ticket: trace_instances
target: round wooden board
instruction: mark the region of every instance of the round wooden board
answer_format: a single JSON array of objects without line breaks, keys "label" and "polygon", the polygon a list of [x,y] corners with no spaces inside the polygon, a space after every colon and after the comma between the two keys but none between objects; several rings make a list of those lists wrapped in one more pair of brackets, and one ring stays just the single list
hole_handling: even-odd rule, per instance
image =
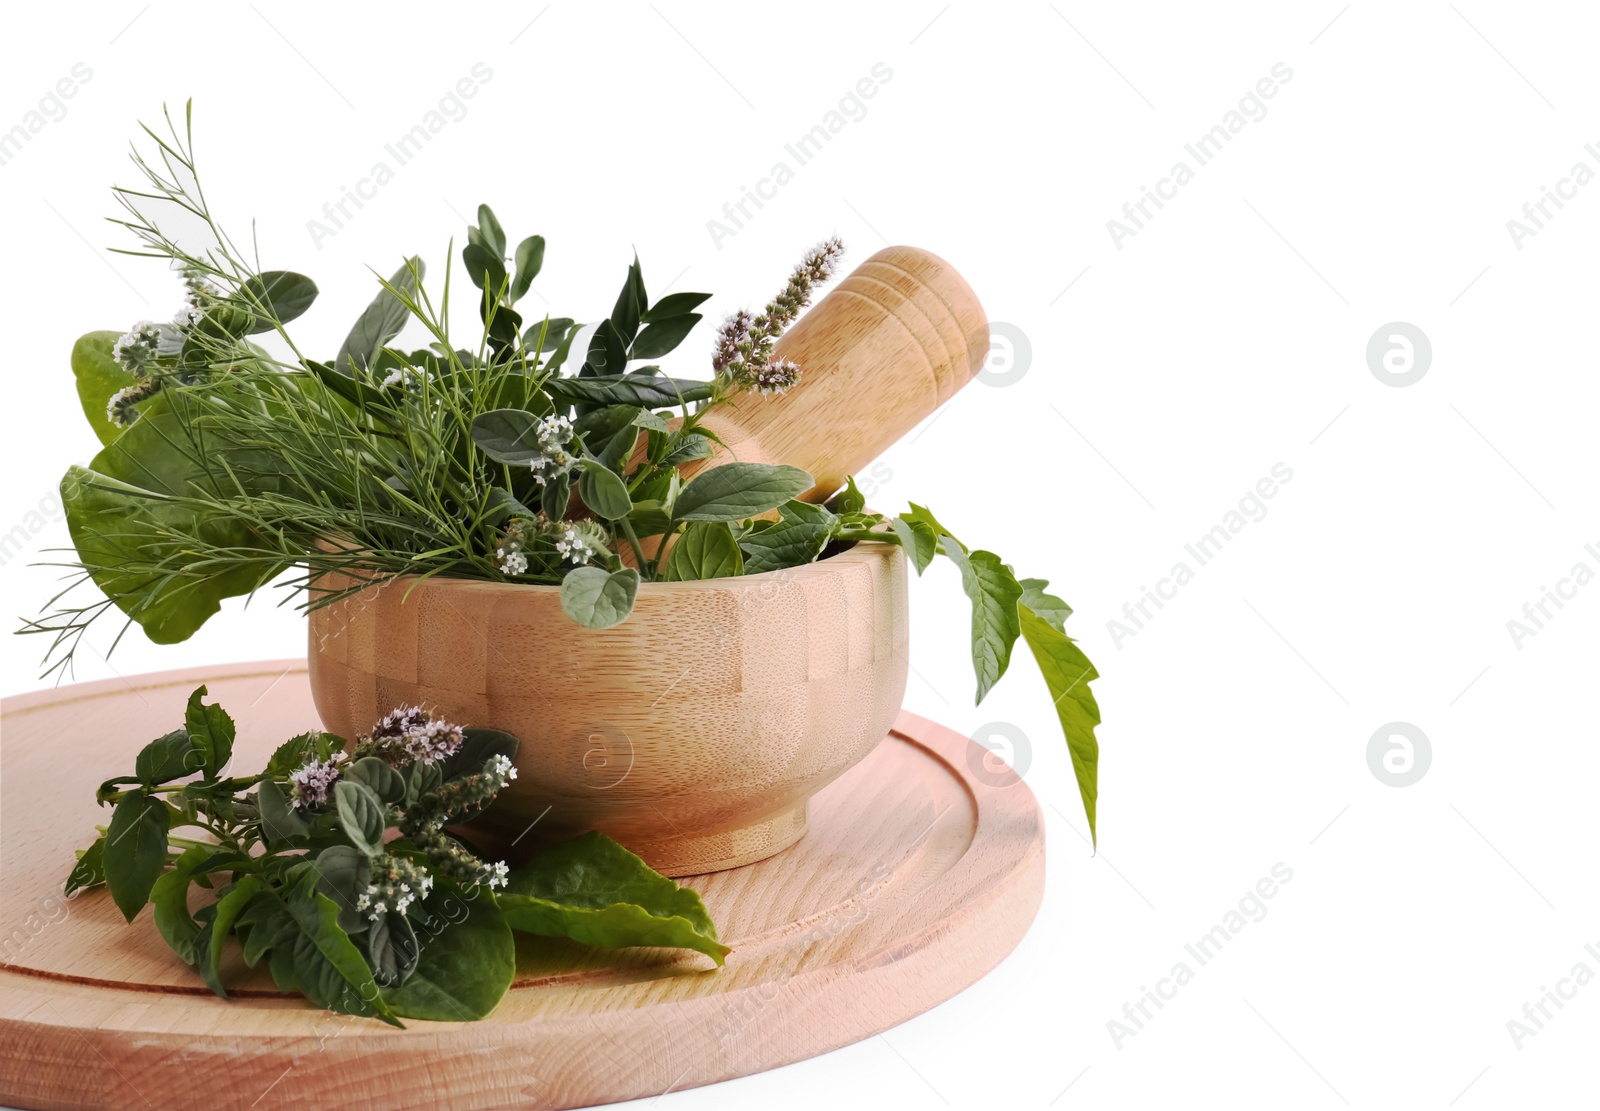
[{"label": "round wooden board", "polygon": [[85,684],[5,700],[0,770],[0,1102],[24,1108],[243,1108],[293,1104],[299,1111],[364,1105],[397,1108],[575,1107],[648,1096],[762,1071],[873,1036],[955,995],[997,965],[1024,935],[1040,904],[1044,877],[1044,826],[1029,787],[985,750],[949,729],[905,712],[871,756],[813,799],[809,832],[797,845],[761,863],[685,881],[700,891],[733,952],[720,972],[700,956],[645,948],[612,953],[519,934],[518,979],[493,1015],[476,1023],[408,1022],[405,1030],[316,1010],[275,990],[264,968],[246,969],[233,945],[223,977],[238,988],[232,1001],[218,999],[163,945],[146,912],[128,927],[102,889],[60,898],[73,853],[109,815],[92,802],[99,781],[129,771],[137,745],[181,723],[183,702],[200,682],[240,720],[237,766],[259,768],[273,745],[316,721],[302,660],[188,670]]}]

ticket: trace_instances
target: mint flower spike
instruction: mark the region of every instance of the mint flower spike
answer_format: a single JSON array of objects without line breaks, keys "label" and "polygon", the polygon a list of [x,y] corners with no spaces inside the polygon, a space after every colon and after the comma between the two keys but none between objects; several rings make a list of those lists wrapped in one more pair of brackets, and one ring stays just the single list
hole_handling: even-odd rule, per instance
[{"label": "mint flower spike", "polygon": [[124,369],[138,377],[145,377],[159,353],[161,333],[157,325],[147,319],[137,322],[124,334],[115,341],[112,349],[113,359]]},{"label": "mint flower spike", "polygon": [[444,760],[459,750],[465,739],[463,727],[433,717],[419,705],[395,709],[375,724],[371,733],[357,743],[356,756],[376,755],[397,768],[416,763],[433,763]]},{"label": "mint flower spike", "polygon": [[299,809],[311,809],[327,805],[334,787],[341,775],[341,766],[332,760],[326,762],[314,759],[289,775],[292,786],[292,804]]},{"label": "mint flower spike", "polygon": [[811,301],[815,290],[832,276],[844,251],[843,242],[834,236],[812,248],[795,268],[783,290],[755,317],[742,310],[729,316],[719,331],[711,362],[718,377],[739,390],[755,390],[764,395],[783,393],[798,383],[802,368],[787,359],[773,360],[772,353],[776,341]]}]

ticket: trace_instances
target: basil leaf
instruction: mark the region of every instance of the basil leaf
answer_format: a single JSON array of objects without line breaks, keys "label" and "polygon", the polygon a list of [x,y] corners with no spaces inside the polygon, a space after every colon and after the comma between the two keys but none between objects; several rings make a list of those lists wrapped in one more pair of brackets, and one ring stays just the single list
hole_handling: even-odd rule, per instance
[{"label": "basil leaf", "polygon": [[690,313],[648,324],[633,342],[630,353],[632,359],[653,359],[662,357],[677,348],[702,318],[700,314]]},{"label": "basil leaf", "polygon": [[606,947],[656,946],[691,949],[711,957],[720,966],[730,949],[718,941],[716,928],[698,894],[651,870],[642,859],[598,832],[590,832],[545,852],[509,875],[507,888],[495,898],[512,929],[549,936],[563,936],[582,943]]},{"label": "basil leaf", "polygon": [[937,537],[947,538],[964,552],[969,549],[959,540],[934,517],[931,512],[915,503],[908,502],[909,510],[901,516],[909,523],[922,523],[931,529]]},{"label": "basil leaf", "polygon": [[103,834],[86,850],[80,854],[64,885],[63,893],[67,896],[73,895],[76,891],[97,885],[105,882],[104,853],[106,839]]},{"label": "basil leaf", "polygon": [[400,987],[383,989],[383,998],[395,1013],[410,1018],[441,1021],[467,1021],[482,1018],[491,1012],[507,991],[515,974],[515,943],[511,930],[495,899],[483,890],[470,897],[441,876],[430,894],[409,912],[424,932],[416,965]]},{"label": "basil leaf", "polygon": [[343,342],[332,364],[333,370],[347,376],[368,368],[377,357],[381,349],[398,335],[410,317],[410,311],[393,290],[399,290],[414,299],[425,270],[423,259],[414,256],[397,270],[360,316]]},{"label": "basil leaf", "polygon": [[264,838],[268,842],[269,848],[282,846],[275,844],[309,834],[309,823],[293,809],[283,788],[273,779],[262,779],[257,790],[257,802],[260,813]]},{"label": "basil leaf", "polygon": [[515,264],[516,274],[511,286],[510,294],[511,300],[516,301],[527,293],[541,269],[546,245],[543,237],[537,235],[526,238],[518,244],[515,253]]},{"label": "basil leaf", "polygon": [[341,831],[354,847],[371,857],[383,852],[383,835],[388,823],[384,804],[376,793],[363,783],[343,778],[333,786]]},{"label": "basil leaf", "polygon": [[893,517],[889,522],[892,528],[901,539],[903,547],[909,556],[918,575],[922,574],[937,553],[939,542],[934,530],[923,520],[907,520],[902,517]]},{"label": "basil leaf", "polygon": [[122,428],[110,422],[107,410],[112,397],[136,381],[135,376],[117,363],[111,352],[120,334],[112,331],[96,331],[84,335],[75,342],[71,355],[71,365],[76,381],[77,392],[87,420],[102,445],[109,444],[121,434]]},{"label": "basil leaf", "polygon": [[193,965],[197,962],[196,942],[200,928],[189,913],[187,898],[194,869],[209,856],[208,849],[191,845],[177,860],[173,869],[161,875],[153,886],[150,898],[155,924],[171,949],[187,963]]},{"label": "basil leaf", "polygon": [[598,567],[577,567],[564,577],[559,595],[563,609],[576,623],[591,629],[606,629],[623,622],[632,610],[640,579],[638,571],[630,567],[609,573]]},{"label": "basil leaf", "polygon": [[747,533],[738,540],[746,556],[745,574],[754,574],[812,563],[820,554],[834,534],[838,521],[837,517],[824,507],[793,500],[782,505],[780,520],[765,528]]},{"label": "basil leaf", "polygon": [[618,475],[598,459],[586,458],[582,462],[582,472],[579,478],[578,491],[585,505],[599,517],[606,520],[617,520],[627,516],[633,506],[626,485]]},{"label": "basil leaf", "polygon": [[186,707],[185,722],[189,737],[200,753],[202,767],[208,777],[215,777],[230,760],[236,733],[235,722],[219,704],[204,705],[200,699],[209,692],[203,685],[191,693]]},{"label": "basil leaf", "polygon": [[1019,603],[1031,610],[1034,614],[1044,620],[1059,633],[1065,634],[1065,621],[1073,611],[1063,600],[1045,592],[1049,581],[1036,578],[1019,579],[1019,585],[1024,589]]},{"label": "basil leaf", "polygon": [[1005,674],[1013,646],[1020,632],[1018,605],[1023,591],[1008,567],[992,552],[974,551],[967,555],[947,548],[946,554],[961,570],[963,588],[972,604],[972,656],[978,684],[976,702],[980,703],[989,690]]},{"label": "basil leaf", "polygon": [[812,487],[815,482],[807,472],[788,465],[730,462],[703,472],[688,483],[679,494],[674,507],[675,518],[683,520],[732,521],[750,517],[781,505]]},{"label": "basil leaf", "polygon": [[168,813],[165,803],[142,790],[135,790],[126,795],[117,805],[106,834],[103,858],[107,884],[114,900],[127,921],[131,922],[148,900],[153,886],[163,870],[167,859]]},{"label": "basil leaf", "polygon": [[[376,982],[382,987],[393,988],[401,986],[415,968],[419,955],[418,940],[405,914],[385,913],[372,920],[366,939],[367,950]],[[390,999],[391,1008],[395,1002]]]},{"label": "basil leaf", "polygon": [[575,404],[627,404],[651,409],[675,407],[681,404],[708,399],[712,394],[712,382],[696,380],[679,379],[637,373],[582,377],[559,377],[549,379],[545,384],[546,391],[557,401]]},{"label": "basil leaf", "polygon": [[308,309],[318,295],[317,285],[308,276],[288,271],[265,271],[246,280],[240,287],[239,297],[245,307],[253,313],[255,318],[246,329],[245,334],[253,334],[275,330],[279,325],[296,319]]},{"label": "basil leaf", "polygon": [[725,522],[698,521],[690,524],[671,548],[664,571],[666,581],[684,581],[736,576],[744,573],[744,560],[730,525]]},{"label": "basil leaf", "polygon": [[244,876],[216,901],[210,919],[200,928],[200,935],[196,940],[199,972],[209,987],[221,998],[228,998],[220,977],[220,964],[223,947],[239,916],[250,903],[260,889],[260,882],[254,876]]},{"label": "basil leaf", "polygon": [[366,854],[348,845],[331,845],[316,856],[315,863],[318,875],[317,889],[339,907],[339,925],[346,933],[356,934],[366,930],[369,921],[357,908],[357,903],[369,884],[370,862]]},{"label": "basil leaf", "polygon": [[135,776],[144,786],[151,787],[185,777],[201,770],[204,757],[186,729],[178,729],[148,743],[135,757]]},{"label": "basil leaf", "polygon": [[1021,632],[1043,674],[1067,742],[1092,838],[1097,845],[1096,820],[1098,746],[1094,730],[1101,720],[1100,711],[1089,684],[1099,676],[1094,666],[1074,641],[1062,633],[1048,620],[1024,605],[1019,610]]}]

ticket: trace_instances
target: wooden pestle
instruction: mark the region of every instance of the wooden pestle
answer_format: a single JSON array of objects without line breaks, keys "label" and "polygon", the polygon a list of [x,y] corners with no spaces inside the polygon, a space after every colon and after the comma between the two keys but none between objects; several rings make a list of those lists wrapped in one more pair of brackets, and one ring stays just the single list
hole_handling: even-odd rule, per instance
[{"label": "wooden pestle", "polygon": [[952,266],[929,252],[914,247],[890,246],[863,262],[802,316],[775,345],[775,356],[792,360],[801,367],[800,383],[781,395],[746,394],[706,415],[702,423],[729,445],[706,460],[684,467],[685,475],[732,460],[788,464],[809,472],[817,483],[802,499],[822,502],[842,486],[847,475],[858,473],[977,375],[989,356],[988,319],[973,291]]}]

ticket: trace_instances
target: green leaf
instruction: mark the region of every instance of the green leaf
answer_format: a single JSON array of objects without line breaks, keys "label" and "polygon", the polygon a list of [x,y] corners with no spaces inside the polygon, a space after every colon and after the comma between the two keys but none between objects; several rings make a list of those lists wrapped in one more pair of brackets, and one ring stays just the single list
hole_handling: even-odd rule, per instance
[{"label": "green leaf", "polygon": [[538,441],[539,416],[526,410],[506,408],[491,410],[477,414],[472,420],[471,435],[474,443],[494,461],[509,465],[528,465],[545,454]]},{"label": "green leaf", "polygon": [[630,352],[632,359],[649,359],[660,358],[677,348],[702,318],[700,314],[690,313],[646,325],[634,340]]},{"label": "green leaf", "polygon": [[578,490],[585,505],[603,520],[617,520],[627,516],[632,506],[627,486],[619,476],[598,459],[586,458],[582,462],[582,472],[579,479]]},{"label": "green leaf", "polygon": [[142,790],[135,790],[126,795],[117,805],[106,834],[103,860],[108,888],[127,921],[131,922],[148,900],[152,889],[167,861],[168,811],[165,803]]},{"label": "green leaf", "polygon": [[838,518],[826,508],[792,499],[782,506],[780,520],[761,530],[747,533],[738,540],[746,556],[745,573],[754,574],[809,564],[817,558],[835,533]]},{"label": "green leaf", "polygon": [[196,943],[201,929],[189,913],[187,898],[194,869],[209,856],[209,850],[200,846],[191,846],[182,853],[172,869],[161,875],[153,886],[150,897],[155,924],[170,948],[188,964],[195,965],[198,959]]},{"label": "green leaf", "polygon": [[280,325],[296,319],[308,309],[318,295],[318,288],[312,280],[304,275],[288,271],[266,271],[248,278],[241,286],[238,296],[243,306],[250,310],[255,318],[246,330],[246,335],[274,330]]},{"label": "green leaf", "polygon": [[972,604],[972,656],[978,684],[976,702],[980,703],[989,690],[1004,674],[1009,663],[1012,648],[1020,632],[1018,604],[1023,591],[1008,567],[992,552],[974,551],[967,555],[947,549],[946,554],[961,570],[963,588]]},{"label": "green leaf", "polygon": [[71,367],[75,377],[78,396],[88,422],[102,444],[110,444],[123,430],[109,420],[107,409],[111,398],[125,388],[134,384],[137,379],[115,361],[112,352],[119,333],[112,331],[96,331],[84,335],[75,342],[71,355]]},{"label": "green leaf", "polygon": [[1019,579],[1019,585],[1024,589],[1019,603],[1031,610],[1034,614],[1044,620],[1059,633],[1065,634],[1065,620],[1072,614],[1072,609],[1061,599],[1045,592],[1045,588],[1049,585],[1047,580],[1035,578]]},{"label": "green leaf", "polygon": [[493,897],[481,890],[470,897],[441,877],[428,897],[410,911],[426,932],[416,965],[401,987],[384,989],[383,997],[395,1013],[410,1018],[439,1021],[468,1021],[482,1018],[491,1012],[509,988],[515,973],[515,942],[506,919]]},{"label": "green leaf", "polygon": [[[367,951],[376,982],[383,988],[396,988],[403,984],[417,964],[419,953],[418,940],[405,914],[386,913],[371,921],[366,940]],[[408,1015],[404,1010],[397,1012],[410,1017],[423,1017]]]},{"label": "green leaf", "polygon": [[846,486],[835,494],[826,504],[829,510],[838,514],[860,513],[865,510],[866,499],[857,486],[853,476],[846,476]]},{"label": "green leaf", "polygon": [[[380,350],[398,335],[410,317],[410,311],[402,300],[389,288],[382,288],[358,319],[342,344],[332,364],[334,370],[344,375],[368,368],[377,357]],[[426,268],[420,257],[413,257],[390,277],[388,285],[403,292],[409,297],[415,297]]]},{"label": "green leaf", "polygon": [[209,692],[203,685],[191,693],[186,707],[185,722],[190,739],[200,751],[202,769],[211,777],[217,776],[231,758],[236,729],[234,721],[220,705],[204,705],[200,699]]},{"label": "green leaf", "polygon": [[619,471],[632,455],[640,434],[636,419],[645,411],[636,406],[624,405],[608,405],[585,413],[574,422],[574,433],[580,437],[585,449],[612,470]]},{"label": "green leaf", "polygon": [[697,521],[690,524],[671,548],[664,571],[666,581],[686,581],[738,576],[745,572],[744,560],[738,543],[729,524],[721,521]]},{"label": "green leaf", "polygon": [[674,506],[674,515],[681,520],[740,520],[777,507],[814,486],[812,476],[800,469],[785,465],[731,462],[702,472],[684,487]]},{"label": "green leaf", "polygon": [[487,204],[480,204],[477,212],[479,233],[484,244],[498,256],[503,258],[506,254],[507,238],[500,223],[491,209]]},{"label": "green leaf", "polygon": [[640,579],[638,571],[630,567],[609,573],[598,567],[577,567],[563,578],[560,595],[563,610],[577,623],[590,629],[606,629],[622,622],[631,612]]},{"label": "green leaf", "polygon": [[308,835],[310,826],[291,806],[288,797],[281,786],[273,779],[263,779],[256,790],[264,837],[269,843],[286,841],[292,838]]},{"label": "green leaf", "polygon": [[91,846],[80,854],[64,885],[63,894],[70,897],[78,890],[88,888],[105,882],[104,853],[106,838],[104,834],[96,839]]},{"label": "green leaf", "polygon": [[196,942],[199,972],[206,983],[219,997],[228,998],[220,976],[220,965],[223,948],[240,914],[250,903],[260,889],[260,883],[253,875],[243,877],[218,899],[209,920],[201,927],[200,936]]},{"label": "green leaf", "polygon": [[907,552],[919,577],[924,572],[938,551],[939,541],[934,529],[922,520],[908,520],[902,517],[893,517],[889,522],[892,528],[901,539],[903,547]]},{"label": "green leaf", "polygon": [[635,426],[667,434],[670,430],[667,420],[656,413],[647,410],[639,409],[632,422]]},{"label": "green leaf", "polygon": [[151,787],[185,777],[201,770],[204,757],[185,729],[179,729],[151,741],[137,755],[135,761],[135,775],[144,786]]},{"label": "green leaf", "polygon": [[714,452],[711,439],[698,433],[689,433],[684,435],[660,461],[662,466],[675,467],[687,462],[711,457]]},{"label": "green leaf", "polygon": [[583,377],[561,377],[548,379],[544,387],[556,401],[574,404],[626,404],[652,409],[671,407],[708,399],[712,394],[712,382],[672,378],[656,375],[633,373]]},{"label": "green leaf", "polygon": [[406,796],[406,785],[404,777],[389,763],[375,756],[367,756],[353,762],[343,773],[343,779],[362,784],[371,789],[384,804],[400,804]]},{"label": "green leaf", "polygon": [[363,783],[342,778],[334,787],[335,800],[342,833],[356,848],[371,857],[383,853],[383,835],[388,823],[385,807],[376,793]]},{"label": "green leaf", "polygon": [[511,300],[517,301],[528,292],[534,280],[542,268],[545,246],[544,237],[535,235],[527,238],[518,244],[515,253],[515,277],[512,283],[510,294]]},{"label": "green leaf", "polygon": [[406,794],[402,805],[406,807],[414,805],[418,798],[438,789],[444,781],[440,765],[436,762],[419,762],[412,763],[405,773],[406,785]]},{"label": "green leaf", "polygon": [[571,487],[571,479],[569,473],[559,473],[548,478],[541,492],[541,507],[549,520],[558,521],[564,519],[570,503]]},{"label": "green leaf", "polygon": [[667,295],[653,305],[641,315],[641,320],[646,323],[658,323],[688,314],[702,303],[710,298],[712,294],[692,292],[681,292]]},{"label": "green leaf", "polygon": [[928,527],[935,533],[936,537],[947,538],[964,552],[969,549],[959,540],[934,517],[931,512],[915,503],[908,503],[910,509],[900,516],[909,523],[920,523]]},{"label": "green leaf", "polygon": [[318,742],[324,735],[319,731],[299,734],[280,744],[269,759],[263,775],[271,779],[283,779],[303,766],[318,753]]},{"label": "green leaf", "polygon": [[1024,605],[1019,608],[1021,631],[1043,674],[1067,742],[1092,838],[1097,845],[1096,820],[1098,745],[1094,730],[1101,720],[1100,710],[1089,686],[1099,673],[1076,643],[1057,629],[1052,622]]},{"label": "green leaf", "polygon": [[548,851],[511,873],[507,887],[496,899],[513,929],[549,936],[564,936],[585,944],[614,948],[637,946],[685,948],[705,954],[721,966],[729,948],[718,941],[716,928],[698,894],[651,870],[643,860],[599,832],[590,832]]},{"label": "green leaf", "polygon": [[[641,315],[648,307],[639,260],[636,255],[629,269],[627,278],[615,304],[610,321],[624,344],[631,343],[637,334]],[[621,367],[614,367],[612,373],[620,372]]]},{"label": "green leaf", "polygon": [[333,902],[315,890],[316,873],[308,866],[298,866],[289,872],[290,884],[280,896],[263,891],[244,912],[251,924],[248,950],[270,950],[272,977],[280,990],[300,993],[315,1005],[341,1013],[377,1017],[399,1027],[375,980],[364,956],[337,923],[338,910]]},{"label": "green leaf", "polygon": [[534,511],[525,505],[506,489],[499,487],[490,487],[485,496],[487,510],[483,519],[487,525],[500,525],[514,517],[530,518],[534,516]]},{"label": "green leaf", "polygon": [[443,783],[479,773],[488,762],[496,756],[504,756],[514,761],[519,747],[519,739],[512,734],[500,730],[478,727],[464,728],[464,741],[455,753],[448,757],[438,766]]},{"label": "green leaf", "polygon": [[473,285],[491,297],[497,297],[506,280],[505,262],[481,244],[469,243],[463,250],[462,257],[465,268]]},{"label": "green leaf", "polygon": [[318,891],[333,901],[339,909],[339,926],[348,934],[358,934],[368,928],[369,920],[356,906],[369,883],[370,871],[370,860],[367,854],[349,845],[337,844],[326,848],[315,857]]}]

